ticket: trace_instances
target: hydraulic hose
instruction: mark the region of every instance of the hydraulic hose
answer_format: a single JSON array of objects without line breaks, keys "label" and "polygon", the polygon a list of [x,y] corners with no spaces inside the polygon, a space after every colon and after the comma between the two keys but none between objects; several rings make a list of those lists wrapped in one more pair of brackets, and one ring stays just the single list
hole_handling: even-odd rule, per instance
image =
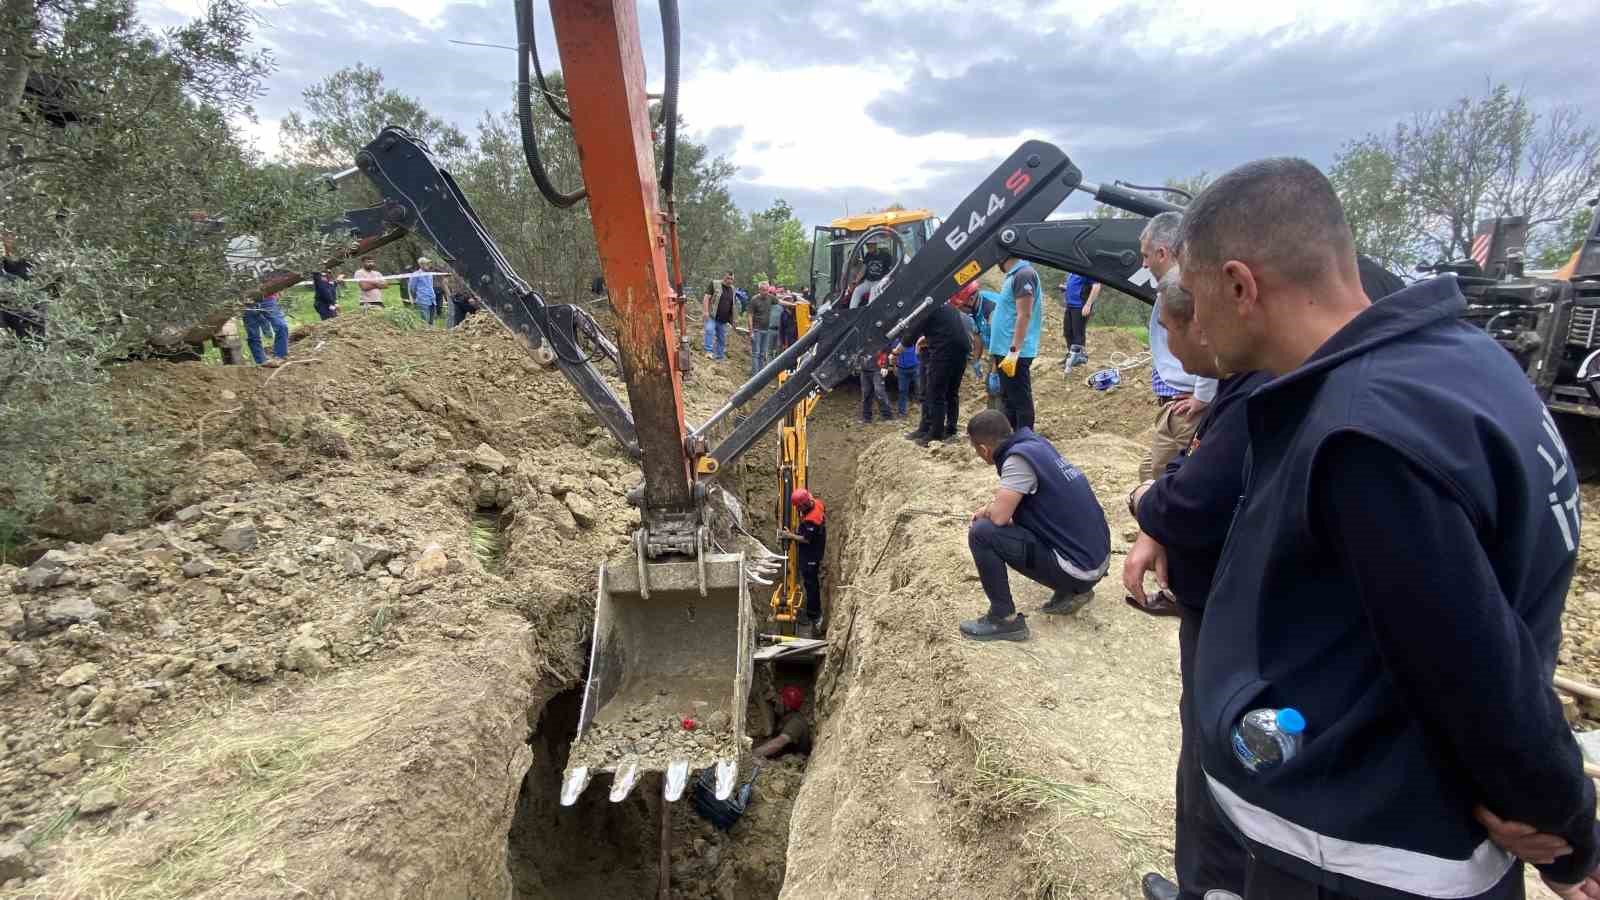
[{"label": "hydraulic hose", "polygon": [[529,61],[536,58],[533,48],[533,33],[532,0],[517,0],[515,5],[518,36],[518,76],[516,102],[522,146],[529,170],[543,196],[557,208],[569,208],[585,198],[587,193],[584,188],[565,194],[553,184],[539,155],[536,132],[534,127],[529,76]]},{"label": "hydraulic hose", "polygon": [[679,89],[680,59],[680,29],[679,12],[677,0],[661,0],[660,5],[663,33],[665,80],[661,114],[664,128],[664,144],[662,162],[661,186],[663,193],[670,197],[673,193],[675,167],[677,118],[676,114]]}]

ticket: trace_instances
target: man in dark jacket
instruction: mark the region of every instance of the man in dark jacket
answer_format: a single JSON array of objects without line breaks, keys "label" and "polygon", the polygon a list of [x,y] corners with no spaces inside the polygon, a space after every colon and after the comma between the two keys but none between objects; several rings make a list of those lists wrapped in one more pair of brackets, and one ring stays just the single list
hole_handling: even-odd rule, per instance
[{"label": "man in dark jacket", "polygon": [[[1205,604],[1235,505],[1243,490],[1244,464],[1249,442],[1245,399],[1271,377],[1263,371],[1229,375],[1218,368],[1213,354],[1193,320],[1193,298],[1181,289],[1179,269],[1173,268],[1162,278],[1158,290],[1158,314],[1169,338],[1169,349],[1188,373],[1219,379],[1215,399],[1206,409],[1188,448],[1167,466],[1164,477],[1139,485],[1130,496],[1130,509],[1142,529],[1123,564],[1124,585],[1143,611],[1156,615],[1179,615],[1181,737],[1176,790],[1176,886],[1156,873],[1145,874],[1142,887],[1146,900],[1201,900],[1209,890],[1243,893],[1247,855],[1218,817],[1201,769],[1192,690],[1195,654]],[[1399,280],[1366,257],[1359,258],[1363,293],[1377,300],[1400,288]],[[1166,591],[1146,592],[1143,578],[1154,570]]]},{"label": "man in dark jacket", "polygon": [[312,274],[314,301],[314,308],[318,315],[320,320],[326,320],[338,315],[337,283],[328,271],[319,271]]},{"label": "man in dark jacket", "polygon": [[[1146,613],[1179,616],[1180,695],[1179,706],[1181,737],[1176,784],[1176,837],[1174,857],[1177,886],[1155,873],[1145,875],[1142,887],[1146,900],[1201,900],[1209,890],[1243,893],[1247,854],[1219,818],[1200,766],[1199,731],[1194,720],[1192,681],[1202,615],[1233,507],[1243,489],[1243,467],[1249,440],[1245,399],[1271,377],[1262,371],[1225,376],[1194,324],[1192,299],[1180,287],[1178,269],[1170,269],[1159,283],[1157,313],[1168,336],[1168,348],[1187,373],[1219,380],[1215,399],[1206,407],[1191,443],[1157,480],[1140,484],[1129,498],[1141,531],[1123,566],[1124,586]],[[1144,575],[1153,569],[1172,592],[1145,592]]]},{"label": "man in dark jacket", "polygon": [[967,425],[968,439],[979,458],[995,466],[1000,479],[993,498],[973,514],[967,540],[990,606],[985,616],[960,623],[961,636],[974,640],[1026,640],[1029,634],[1024,614],[1017,613],[1009,585],[1008,567],[1054,591],[1039,611],[1050,614],[1073,614],[1091,600],[1093,587],[1107,572],[1110,560],[1109,528],[1102,508],[1084,474],[1060,455],[1049,441],[1026,428],[1013,430],[1004,412],[986,409],[973,417]]},{"label": "man in dark jacket", "polygon": [[[1244,165],[1212,183],[1185,211],[1181,239],[1181,285],[1194,297],[1196,321],[1225,371],[1265,370],[1277,377],[1249,397],[1247,479],[1211,590],[1195,655],[1194,710],[1204,771],[1217,805],[1251,852],[1245,898],[1522,898],[1522,865],[1493,842],[1472,811],[1476,805],[1563,839],[1568,850],[1539,867],[1546,882],[1563,897],[1600,896],[1594,790],[1550,685],[1578,537],[1576,484],[1561,438],[1518,366],[1485,333],[1458,320],[1466,305],[1451,276],[1424,281],[1372,304],[1361,288],[1350,229],[1328,179],[1303,159],[1270,159]],[[1291,759],[1253,776],[1234,756],[1229,732],[1251,709],[1289,707],[1304,713],[1304,743]]]},{"label": "man in dark jacket", "polygon": [[920,326],[903,336],[895,354],[905,346],[917,345],[919,339],[925,339],[919,350],[927,360],[928,372],[924,385],[925,399],[920,427],[904,436],[923,446],[934,440],[943,440],[956,435],[959,418],[959,393],[967,358],[971,347],[962,311],[971,301],[976,292],[977,281],[973,281],[953,298],[933,311]]}]

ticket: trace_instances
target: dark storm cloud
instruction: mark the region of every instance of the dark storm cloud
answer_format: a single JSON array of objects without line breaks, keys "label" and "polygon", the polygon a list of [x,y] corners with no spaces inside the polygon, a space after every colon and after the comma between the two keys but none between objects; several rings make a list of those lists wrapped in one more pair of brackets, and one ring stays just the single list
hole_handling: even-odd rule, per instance
[{"label": "dark storm cloud", "polygon": [[[1155,181],[1202,171],[1219,172],[1248,159],[1291,152],[1327,165],[1341,143],[1370,131],[1383,131],[1418,109],[1438,107],[1499,80],[1524,89],[1535,102],[1600,107],[1600,87],[1588,70],[1594,35],[1600,32],[1600,4],[1565,4],[1555,13],[1511,0],[1490,0],[1312,33],[1292,28],[1181,52],[1142,44],[1127,26],[1159,15],[1159,2],[1130,0],[1088,26],[1051,28],[982,17],[980,5],[958,4],[945,13],[875,14],[844,4],[736,0],[688,0],[682,4],[684,77],[705,67],[745,61],[781,70],[811,65],[891,62],[911,75],[904,88],[878,98],[868,110],[877,121],[907,136],[939,131],[985,137],[1025,132],[1061,145],[1093,180]],[[302,89],[356,60],[382,69],[388,82],[470,133],[485,110],[509,111],[516,59],[510,51],[452,45],[448,39],[514,44],[514,17],[509,0],[453,4],[426,25],[404,12],[358,0],[323,3],[289,2],[264,8],[261,38],[275,53],[280,67],[258,109],[269,120],[300,106]],[[928,166],[918,159],[906,164],[931,175],[918,191],[887,192],[868,184],[846,190],[756,183],[753,166],[739,173],[732,187],[741,208],[759,209],[784,196],[809,224],[891,201],[949,211],[1001,160]],[[747,139],[739,126],[697,130],[696,97],[686,92],[679,106],[696,138],[725,156]],[[660,85],[661,36],[656,2],[642,2],[639,22],[652,87]],[[549,68],[559,65],[545,0],[535,0],[539,43]],[[826,117],[795,124],[813,134],[827,134]],[[175,20],[151,7],[151,19],[163,25]],[[1087,209],[1087,200],[1074,199],[1064,209]],[[877,94],[877,87],[863,77],[862,90]]]}]

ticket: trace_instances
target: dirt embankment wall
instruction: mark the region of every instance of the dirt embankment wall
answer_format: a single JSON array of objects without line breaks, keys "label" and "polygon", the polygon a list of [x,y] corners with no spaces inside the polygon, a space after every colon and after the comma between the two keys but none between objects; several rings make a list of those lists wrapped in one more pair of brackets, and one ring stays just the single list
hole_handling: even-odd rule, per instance
[{"label": "dirt embankment wall", "polygon": [[[1087,473],[1106,507],[1113,533],[1114,568],[1090,605],[1071,618],[1030,615],[1031,642],[976,645],[958,637],[957,622],[981,613],[986,605],[965,545],[966,521],[919,514],[920,509],[966,516],[991,494],[995,474],[960,443],[927,452],[893,436],[876,441],[860,458],[841,584],[836,589],[829,661],[819,685],[820,739],[795,807],[783,897],[913,898],[1003,896],[1138,897],[1137,874],[1152,866],[1170,871],[1173,772],[1176,762],[1178,681],[1175,622],[1144,617],[1122,603],[1118,574],[1131,523],[1119,500],[1135,478],[1142,447],[1126,437],[1094,435],[1061,442],[1060,450]],[[1048,597],[1046,588],[1013,578],[1019,608],[1030,614]]]}]

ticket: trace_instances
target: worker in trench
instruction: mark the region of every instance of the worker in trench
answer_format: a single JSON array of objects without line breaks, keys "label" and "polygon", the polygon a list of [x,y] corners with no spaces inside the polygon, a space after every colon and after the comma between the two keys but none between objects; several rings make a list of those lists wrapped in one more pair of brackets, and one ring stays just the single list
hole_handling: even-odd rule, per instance
[{"label": "worker in trench", "polygon": [[768,759],[792,752],[809,753],[811,748],[811,734],[810,725],[803,712],[806,692],[798,685],[787,685],[779,691],[779,701],[781,709],[775,734],[754,748],[752,752],[757,758]]},{"label": "worker in trench", "polygon": [[[1270,159],[1244,165],[1214,182],[1184,211],[1179,242],[1179,282],[1219,372],[1265,371],[1272,377],[1248,397],[1250,489],[1239,494],[1210,588],[1192,662],[1192,743],[1217,812],[1248,849],[1243,886],[1245,900],[1387,900],[1416,897],[1517,900],[1525,895],[1520,860],[1536,864],[1546,884],[1562,898],[1600,898],[1595,793],[1551,688],[1561,617],[1576,552],[1575,485],[1564,447],[1520,369],[1485,334],[1458,321],[1465,303],[1451,278],[1420,282],[1373,303],[1361,281],[1351,233],[1336,194],[1322,173],[1302,159]],[[1251,771],[1231,735],[1247,711],[1291,708],[1299,737],[1264,771]],[[1142,527],[1160,528],[1145,507],[1161,490],[1160,480],[1135,501]],[[1218,441],[1214,420],[1195,452]]]},{"label": "worker in trench", "polygon": [[799,545],[799,567],[805,594],[805,604],[799,625],[810,629],[813,635],[821,635],[825,628],[825,622],[820,583],[821,568],[826,548],[827,531],[825,505],[804,487],[792,491],[790,501],[800,516],[800,525],[794,530],[779,529],[779,536],[794,541]]},{"label": "worker in trench", "polygon": [[1110,533],[1104,511],[1082,471],[1063,458],[1050,442],[1026,427],[1013,429],[1005,413],[987,409],[967,422],[968,439],[979,458],[995,466],[1000,480],[993,497],[973,514],[967,540],[990,608],[982,617],[960,623],[959,632],[967,639],[1023,641],[1029,636],[1025,615],[1016,611],[1009,583],[1008,567],[1053,590],[1053,595],[1039,610],[1048,614],[1074,614],[1092,599],[1092,590],[1110,566]]}]

